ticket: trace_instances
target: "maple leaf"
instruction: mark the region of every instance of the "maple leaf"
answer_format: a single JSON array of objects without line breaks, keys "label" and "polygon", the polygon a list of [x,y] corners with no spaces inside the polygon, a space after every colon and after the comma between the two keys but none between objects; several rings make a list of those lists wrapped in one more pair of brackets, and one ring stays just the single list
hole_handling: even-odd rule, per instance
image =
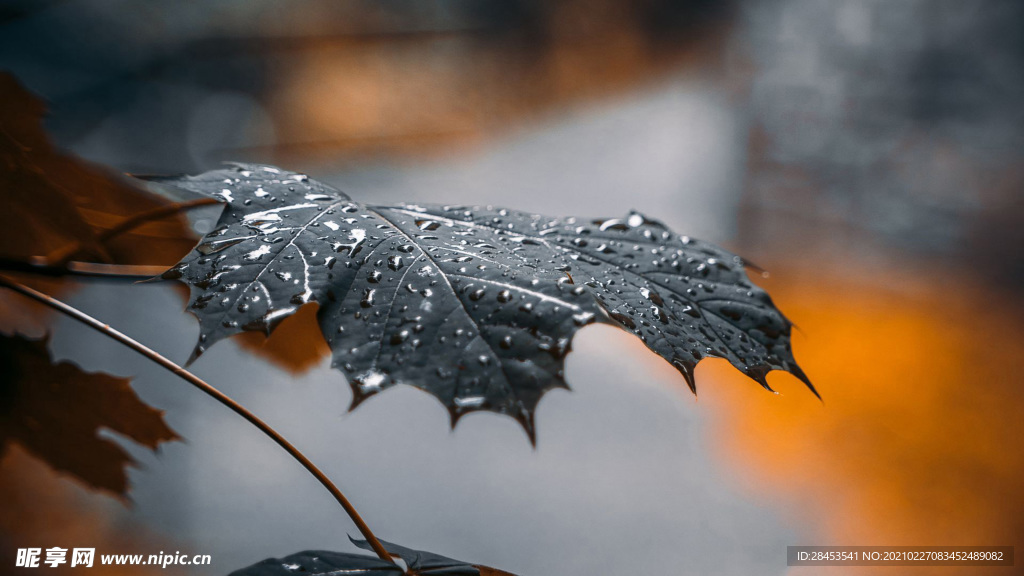
[{"label": "maple leaf", "polygon": [[330,350],[317,329],[316,305],[302,306],[295,314],[289,316],[280,323],[270,335],[254,330],[238,335],[237,342],[242,349],[258,355],[274,365],[294,375],[301,374],[316,365],[325,357],[330,356]]},{"label": "maple leaf", "polygon": [[97,435],[100,429],[113,431],[155,451],[161,443],[181,439],[164,421],[162,412],[143,403],[129,386],[129,380],[101,373],[88,373],[68,362],[53,363],[45,339],[37,340],[0,334],[0,374],[4,375],[0,389],[0,454],[14,441],[56,470],[70,474],[91,488],[125,497],[129,488],[125,467],[136,464],[130,455],[114,442]]},{"label": "maple leaf", "polygon": [[767,389],[766,373],[776,369],[792,373],[814,389],[793,358],[790,343],[791,324],[776,308],[767,294],[748,279],[742,259],[711,244],[676,234],[660,223],[635,212],[618,219],[555,218],[492,207],[448,206],[376,206],[357,203],[340,191],[302,175],[268,166],[240,165],[195,176],[160,179],[162,183],[217,197],[227,203],[216,228],[164,278],[183,280],[191,289],[190,309],[200,320],[200,337],[191,360],[220,339],[248,330],[269,332],[307,303],[317,302],[319,326],[332,351],[333,365],[344,371],[353,387],[353,405],[395,384],[404,383],[431,392],[450,410],[453,425],[464,413],[486,410],[512,415],[534,437],[533,412],[543,392],[555,387],[566,387],[562,366],[574,332],[590,323],[603,322],[628,330],[680,371],[694,392],[693,368],[704,357],[723,357]]},{"label": "maple leaf", "polygon": [[[386,551],[391,555],[402,559],[408,567],[408,572],[394,564],[376,557],[359,554],[324,551],[304,551],[281,558],[269,558],[249,567],[232,572],[231,576],[281,576],[299,573],[311,576],[356,573],[368,576],[395,576],[404,574],[430,576],[515,576],[507,572],[484,566],[471,564],[432,553],[411,549],[381,540]],[[356,545],[367,550],[372,550],[366,541],[353,540]]]},{"label": "maple leaf", "polygon": [[170,213],[124,233],[111,237],[107,233],[130,217],[168,207],[172,202],[148,191],[137,181],[91,164],[57,150],[46,135],[42,123],[46,110],[44,103],[18,83],[10,74],[0,72],[0,170],[0,190],[4,192],[5,205],[0,214],[0,259],[26,262],[36,257],[51,260],[74,256],[124,264],[161,264],[172,262],[190,249],[195,242],[186,221],[180,214]]}]

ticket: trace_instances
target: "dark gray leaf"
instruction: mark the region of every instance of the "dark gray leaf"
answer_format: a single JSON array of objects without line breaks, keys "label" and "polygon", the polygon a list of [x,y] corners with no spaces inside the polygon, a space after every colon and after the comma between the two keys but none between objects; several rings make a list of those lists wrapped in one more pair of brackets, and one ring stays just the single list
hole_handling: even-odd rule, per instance
[{"label": "dark gray leaf", "polygon": [[[480,576],[480,570],[477,566],[429,552],[415,550],[381,540],[381,544],[390,555],[399,557],[405,562],[410,570],[417,573],[441,576]],[[372,551],[370,544],[364,540],[356,540],[350,538],[355,545],[365,550]]]},{"label": "dark gray leaf", "polygon": [[576,329],[599,320],[631,331],[678,369],[694,392],[693,368],[704,357],[723,357],[767,389],[766,374],[775,369],[788,371],[812,386],[794,360],[790,346],[790,323],[774,306],[766,293],[748,280],[742,259],[717,247],[673,233],[662,224],[633,211],[624,218],[593,221],[548,217],[491,207],[435,206],[371,206],[352,201],[345,194],[301,175],[266,166],[239,166],[163,182],[223,199],[228,204],[215,230],[163,278],[179,278],[192,288],[191,309],[201,321],[201,335],[193,359],[216,341],[244,330],[269,330],[305,303],[319,302],[319,323],[333,353],[333,364],[346,373],[354,390],[353,405],[398,382],[418,387],[440,398],[455,420],[469,411],[488,410],[515,416],[533,437],[533,412],[543,392],[565,385],[562,365]]},{"label": "dark gray leaf", "polygon": [[[373,556],[323,551],[305,551],[282,558],[271,558],[249,567],[233,572],[231,576],[277,576],[301,574],[305,576],[336,576],[342,574],[358,574],[368,576],[391,576],[403,574],[403,570],[397,566]],[[403,560],[409,568],[409,573],[425,576],[514,576],[506,572],[483,566],[477,566],[428,552],[415,550],[387,542],[381,541],[388,553]],[[353,540],[356,545],[367,550],[373,550],[366,541]]]},{"label": "dark gray leaf", "polygon": [[314,550],[301,552],[281,558],[270,558],[248,567],[232,572],[230,576],[292,576],[296,575],[309,576],[337,576],[343,574],[358,574],[362,576],[397,576],[403,574],[403,570],[394,564],[382,560],[376,557],[357,554]]}]

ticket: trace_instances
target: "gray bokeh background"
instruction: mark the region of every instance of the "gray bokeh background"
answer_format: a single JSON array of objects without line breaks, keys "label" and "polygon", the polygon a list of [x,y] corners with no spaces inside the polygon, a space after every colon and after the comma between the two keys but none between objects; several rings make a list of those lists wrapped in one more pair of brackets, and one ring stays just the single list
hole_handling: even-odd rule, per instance
[{"label": "gray bokeh background", "polygon": [[[534,451],[514,420],[493,415],[472,415],[450,433],[447,412],[431,397],[411,388],[390,391],[345,414],[351,396],[343,377],[325,364],[296,379],[227,341],[201,358],[194,370],[261,415],[294,441],[340,483],[375,530],[386,538],[524,574],[576,574],[681,569],[695,573],[746,574],[778,563],[779,552],[794,537],[775,512],[730,488],[707,453],[700,411],[678,375],[626,333],[603,327],[588,328],[577,337],[566,371],[575,391],[549,393],[538,411],[539,444]],[[737,189],[736,124],[708,87],[679,80],[621,104],[596,107],[449,160],[400,167],[345,171],[326,176],[356,199],[501,203],[552,213],[620,214],[637,204],[680,229],[719,235],[730,227],[730,199],[719,191]],[[158,459],[138,452],[147,469],[134,475],[137,513],[200,550],[214,553],[218,571],[306,548],[339,549],[351,527],[320,487],[276,447],[218,405],[72,323],[58,322],[54,349],[94,369],[136,375],[136,387],[147,401],[168,410],[168,420],[190,443],[167,446]],[[94,287],[77,292],[73,302],[179,359],[186,358],[196,334],[195,320],[180,311],[181,297],[167,288],[146,286]],[[681,206],[682,182],[686,182],[694,211]],[[643,189],[642,197],[622,192]]]},{"label": "gray bokeh background", "polygon": [[[839,253],[868,261],[970,259],[973,274],[1018,287],[1024,270],[1019,250],[1022,64],[1024,10],[1013,2],[648,2],[639,7],[623,2],[400,2],[124,2],[70,0],[8,3],[0,13],[0,63],[50,102],[49,130],[60,145],[90,160],[137,174],[196,172],[229,160],[274,162],[331,183],[359,201],[499,204],[552,215],[613,216],[635,207],[688,234],[724,244],[769,267],[779,254],[798,254],[809,267],[834,268]],[[342,376],[324,363],[295,377],[228,341],[207,352],[193,369],[274,425],[334,477],[378,534],[392,541],[524,574],[785,574],[785,547],[815,537],[783,508],[745,492],[713,453],[706,412],[690,396],[678,374],[626,334],[601,325],[580,332],[566,368],[574,392],[553,391],[539,405],[537,450],[510,418],[473,414],[450,433],[447,414],[432,397],[412,389],[389,390],[346,415],[350,392]],[[87,368],[134,376],[134,388],[189,441],[165,446],[157,457],[129,445],[144,467],[132,473],[134,508],[88,494],[117,524],[145,527],[183,551],[212,554],[211,575],[303,549],[351,549],[344,536],[356,532],[317,484],[273,445],[223,408],[115,345],[58,319],[52,326],[54,352]],[[177,360],[185,360],[198,330],[179,293],[166,286],[82,284],[69,301]],[[715,387],[715,371],[704,370],[701,387]]]}]

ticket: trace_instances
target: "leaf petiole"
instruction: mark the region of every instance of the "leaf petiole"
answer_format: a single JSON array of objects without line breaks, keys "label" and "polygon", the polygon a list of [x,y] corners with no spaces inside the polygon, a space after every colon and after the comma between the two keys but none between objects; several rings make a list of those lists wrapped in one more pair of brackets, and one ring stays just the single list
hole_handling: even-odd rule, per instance
[{"label": "leaf petiole", "polygon": [[[102,244],[114,238],[137,228],[145,223],[199,207],[221,204],[221,202],[213,198],[199,198],[190,201],[175,203],[160,207],[128,217],[109,229],[103,231],[96,236],[96,241]],[[46,256],[45,261],[55,266],[61,266],[66,264],[82,251],[83,247],[80,242],[74,242]]]},{"label": "leaf petiole", "polygon": [[51,264],[41,258],[34,258],[28,261],[13,259],[0,258],[0,270],[8,272],[21,273],[27,273],[41,276],[58,277],[69,276],[102,278],[108,280],[129,280],[134,281],[151,279],[159,275],[166,270],[167,266],[135,265],[107,264],[101,263],[72,261],[57,265]]}]

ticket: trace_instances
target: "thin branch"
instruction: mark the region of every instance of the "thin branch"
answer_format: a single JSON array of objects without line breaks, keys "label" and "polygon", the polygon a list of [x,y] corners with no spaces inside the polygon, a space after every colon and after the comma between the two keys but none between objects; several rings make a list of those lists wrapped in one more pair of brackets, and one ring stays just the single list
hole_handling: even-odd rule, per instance
[{"label": "thin branch", "polygon": [[[165,266],[109,264],[102,263],[70,261],[84,249],[80,242],[73,242],[44,257],[33,256],[27,261],[0,257],[0,271],[19,272],[55,277],[66,276],[99,277],[107,279],[144,280],[158,276],[166,270]],[[172,214],[197,207],[219,204],[218,200],[211,198],[201,198],[194,200],[163,206],[129,217],[99,234],[95,239],[100,243],[105,242],[150,221]]]},{"label": "thin branch", "polygon": [[[221,204],[221,202],[213,198],[200,198],[194,200],[161,206],[126,218],[114,226],[101,232],[96,238],[96,242],[103,243],[122,234],[132,230],[148,222],[198,207]],[[56,266],[66,263],[84,249],[80,242],[74,242],[47,255],[46,261]]]},{"label": "thin branch", "polygon": [[257,416],[214,387],[162,355],[124,334],[77,309],[48,295],[4,277],[0,275],[0,285],[37,301],[88,326],[128,347],[165,368],[221,403],[252,424],[273,440],[296,460],[328,490],[348,514],[366,540],[381,559],[390,562],[394,561],[348,500],[332,481],[303,454],[280,434]]},{"label": "thin branch", "polygon": [[168,266],[130,265],[108,264],[76,261],[68,262],[63,265],[52,265],[40,258],[33,258],[29,261],[0,258],[0,271],[29,273],[39,275],[56,277],[65,276],[100,277],[107,279],[122,279],[136,281],[142,279],[150,279],[165,272]]}]

